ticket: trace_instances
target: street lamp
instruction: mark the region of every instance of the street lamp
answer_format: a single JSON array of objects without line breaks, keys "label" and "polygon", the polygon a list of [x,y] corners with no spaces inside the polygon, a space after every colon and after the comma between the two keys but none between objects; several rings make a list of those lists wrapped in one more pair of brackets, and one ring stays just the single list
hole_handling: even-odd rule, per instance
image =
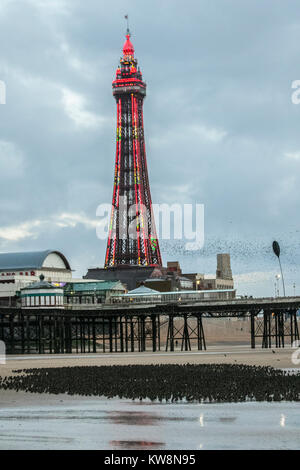
[{"label": "street lamp", "polygon": [[283,293],[285,298],[285,287],[283,275],[280,259],[280,247],[278,242],[277,241],[273,241],[272,248],[273,246],[273,250],[276,256],[278,257],[279,263],[281,274],[282,281],[283,285]]}]

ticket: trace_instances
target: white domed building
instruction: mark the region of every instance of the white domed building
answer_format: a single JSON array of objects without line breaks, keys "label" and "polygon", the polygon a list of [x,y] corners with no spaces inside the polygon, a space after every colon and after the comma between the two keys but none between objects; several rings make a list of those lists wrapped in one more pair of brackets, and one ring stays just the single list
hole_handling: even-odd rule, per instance
[{"label": "white domed building", "polygon": [[43,275],[45,281],[52,284],[56,287],[63,287],[66,283],[71,281],[72,277],[72,273],[70,265],[67,259],[61,252],[54,250],[43,250],[45,251],[12,253],[0,253],[0,304],[4,305],[11,304],[15,301],[17,292],[31,284],[39,281],[40,276]]}]

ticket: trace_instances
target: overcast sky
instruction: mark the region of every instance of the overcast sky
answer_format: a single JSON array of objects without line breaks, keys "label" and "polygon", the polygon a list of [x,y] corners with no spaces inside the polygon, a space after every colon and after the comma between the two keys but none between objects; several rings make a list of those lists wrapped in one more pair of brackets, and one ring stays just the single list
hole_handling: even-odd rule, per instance
[{"label": "overcast sky", "polygon": [[184,272],[216,273],[216,252],[231,252],[233,270],[239,294],[273,295],[278,264],[270,247],[274,238],[280,242],[288,295],[300,291],[300,132],[300,106],[292,103],[292,82],[300,78],[300,3],[295,0],[196,0],[124,1],[105,2],[100,0],[0,0],[0,79],[7,84],[6,104],[0,107],[0,251],[17,251],[53,248],[60,250],[67,256],[77,277],[85,274],[88,267],[103,266],[106,242],[96,238],[96,209],[99,203],[111,202],[115,151],[115,106],[111,86],[124,42],[125,24],[124,15],[128,12],[133,43],[147,87],[144,114],[147,155],[153,203],[203,203],[205,207],[205,246],[197,252],[186,252],[181,242],[161,242],[163,262],[179,259]]}]

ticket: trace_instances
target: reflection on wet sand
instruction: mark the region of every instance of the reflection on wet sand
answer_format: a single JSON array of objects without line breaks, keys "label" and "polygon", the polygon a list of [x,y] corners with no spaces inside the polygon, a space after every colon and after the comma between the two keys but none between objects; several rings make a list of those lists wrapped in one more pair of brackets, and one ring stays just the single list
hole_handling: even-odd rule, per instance
[{"label": "reflection on wet sand", "polygon": [[151,426],[158,425],[160,421],[163,423],[167,421],[195,421],[194,417],[180,417],[164,415],[160,415],[148,412],[135,412],[131,411],[125,412],[117,412],[113,411],[108,413],[106,418],[117,424],[121,424],[139,426]]},{"label": "reflection on wet sand", "polygon": [[236,421],[237,418],[235,417],[220,417],[219,420],[223,423],[231,423],[235,421]]},{"label": "reflection on wet sand", "polygon": [[122,441],[110,441],[110,445],[115,449],[135,449],[140,450],[152,448],[153,449],[159,449],[165,446],[165,442],[154,442],[146,441],[124,440]]},{"label": "reflection on wet sand", "polygon": [[124,412],[122,413],[113,411],[108,414],[108,417],[113,423],[118,424],[132,425],[143,426],[149,426],[154,425],[158,417],[151,413],[143,412]]}]

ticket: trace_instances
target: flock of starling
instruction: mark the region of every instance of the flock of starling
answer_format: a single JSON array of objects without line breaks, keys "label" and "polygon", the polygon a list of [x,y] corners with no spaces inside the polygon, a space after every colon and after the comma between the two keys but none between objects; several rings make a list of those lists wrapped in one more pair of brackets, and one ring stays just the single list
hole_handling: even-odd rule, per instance
[{"label": "flock of starling", "polygon": [[174,402],[180,401],[197,402],[238,402],[251,400],[260,401],[300,401],[300,375],[269,367],[223,364],[180,365],[170,364],[158,365],[97,366],[64,367],[16,370],[17,375],[6,377],[0,380],[0,389],[40,393],[61,394],[65,393],[69,395],[117,397],[135,400],[144,400]]}]

